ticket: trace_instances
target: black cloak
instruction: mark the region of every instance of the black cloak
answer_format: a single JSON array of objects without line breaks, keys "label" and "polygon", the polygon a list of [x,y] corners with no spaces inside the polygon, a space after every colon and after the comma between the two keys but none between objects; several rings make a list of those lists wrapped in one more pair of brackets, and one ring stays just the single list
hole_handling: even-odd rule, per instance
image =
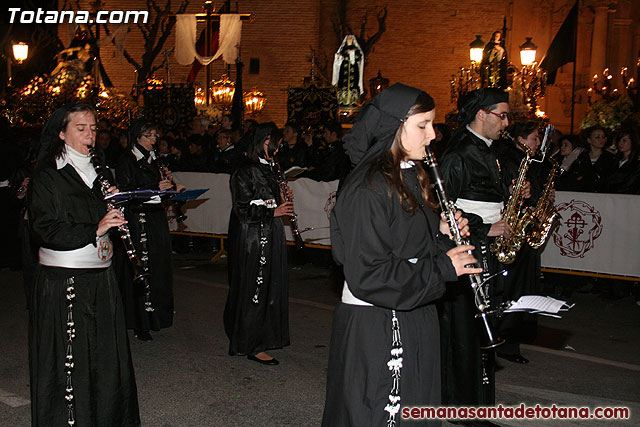
[{"label": "black cloak", "polygon": [[[466,277],[447,285],[446,293],[438,305],[441,330],[443,405],[492,405],[495,400],[495,351],[479,349],[485,340],[486,333],[481,323],[475,316],[477,312],[471,287]],[[458,120],[461,125],[452,138],[440,164],[448,197],[455,203],[460,199],[490,203],[506,203],[509,197],[508,189],[503,180],[501,168],[491,147],[466,127],[474,120],[477,112],[497,103],[508,102],[508,93],[494,88],[484,88],[469,93],[461,102]],[[492,224],[485,224],[480,216],[470,212],[463,212],[469,220],[470,242],[475,247],[474,255],[484,269],[483,275],[485,279],[503,268],[488,248],[494,238],[487,237]],[[502,276],[497,275],[484,287],[493,305],[502,285]]]},{"label": "black cloak", "polygon": [[[116,253],[117,257],[116,266],[126,310],[127,326],[137,332],[155,331],[172,326],[174,313],[172,256],[171,241],[166,212],[162,203],[139,203],[125,207],[125,215],[136,252],[148,269],[148,287],[139,283],[134,283],[132,270],[125,252],[121,250]],[[144,125],[152,123],[142,117],[132,125],[129,131],[129,147],[120,158],[116,168],[116,179],[118,190],[125,191],[147,189],[157,190],[162,179],[159,166],[156,160],[149,160],[152,154],[137,144],[137,140]],[[145,296],[147,292],[153,311],[145,311]],[[131,150],[135,147],[143,157],[138,159]]]},{"label": "black cloak", "polygon": [[[281,204],[279,185],[272,165],[267,160],[247,158],[231,175],[230,184],[232,199],[232,210],[230,216],[228,238],[229,243],[228,256],[229,292],[224,313],[224,327],[230,340],[229,355],[248,355],[289,345],[288,306],[288,282],[286,240],[281,217],[274,217],[274,208],[272,203]],[[257,144],[261,146],[275,128],[274,124],[259,124],[246,151],[252,153]]]},{"label": "black cloak", "polygon": [[[105,425],[132,426],[140,425],[136,386],[122,304],[115,275],[111,266],[104,268],[63,268],[38,264],[36,269],[30,303],[29,336],[29,357],[32,424],[39,426],[66,426],[71,414],[77,426]],[[61,146],[57,135],[62,129],[64,117],[69,110],[63,107],[55,111],[47,123],[41,139],[39,164],[30,184],[27,196],[29,217],[33,237],[38,246],[63,252],[81,248],[96,243],[96,232],[100,221],[106,213],[106,205],[96,183],[89,189],[71,163],[58,169],[51,149]],[[70,362],[74,365],[70,371],[64,365]]]},{"label": "black cloak", "polygon": [[[454,267],[444,251],[452,246],[451,240],[439,234],[439,217],[425,204],[417,178],[417,165],[402,170],[405,184],[418,202],[419,208],[412,215],[404,210],[397,196],[381,173],[369,171],[380,155],[390,148],[396,133],[421,91],[401,84],[396,84],[382,92],[363,110],[353,128],[344,138],[346,149],[356,167],[345,180],[331,215],[332,252],[336,262],[343,265],[348,292],[368,305],[341,302],[334,315],[323,422],[324,427],[353,425],[380,426],[390,421],[390,400],[394,379],[387,365],[391,358],[391,350],[395,343],[392,322],[397,322],[403,352],[399,383],[399,405],[439,406],[440,399],[439,330],[434,301],[443,294],[445,281],[456,279]],[[400,414],[395,415],[395,423],[402,422]]]}]

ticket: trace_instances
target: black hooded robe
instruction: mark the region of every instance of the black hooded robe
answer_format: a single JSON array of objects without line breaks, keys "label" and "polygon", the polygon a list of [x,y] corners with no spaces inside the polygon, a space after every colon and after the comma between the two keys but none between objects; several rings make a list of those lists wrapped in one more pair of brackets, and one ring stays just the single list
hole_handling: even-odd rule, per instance
[{"label": "black hooded robe", "polygon": [[[355,297],[371,305],[339,303],[334,315],[323,420],[322,426],[386,426],[390,415],[385,410],[394,381],[388,365],[393,343],[392,319],[395,311],[403,351],[399,390],[400,406],[438,406],[440,401],[439,327],[434,301],[443,294],[445,281],[456,279],[454,267],[444,251],[452,246],[449,239],[439,234],[439,218],[423,201],[417,177],[417,165],[402,170],[406,185],[421,205],[412,216],[404,210],[395,192],[391,191],[385,178],[378,171],[369,178],[366,173],[378,156],[390,148],[395,131],[420,92],[416,89],[398,83],[380,94],[364,111],[345,140],[353,162],[365,157],[347,178],[340,192],[331,217],[332,250],[335,260],[343,266],[348,289]],[[395,423],[403,423],[399,412],[395,417]],[[377,140],[371,148],[366,145]]]},{"label": "black hooded robe", "polygon": [[[74,367],[71,375],[74,399],[75,425],[79,427],[98,426],[140,426],[136,386],[122,304],[115,275],[112,268],[66,268],[38,265],[35,274],[30,306],[29,339],[29,354],[32,424],[36,426],[66,426],[69,415],[65,395],[66,382],[65,365],[69,351],[67,343],[69,279],[74,281],[72,316],[75,336],[71,344]],[[84,183],[71,164],[59,169],[42,161],[31,182],[28,196],[30,220],[34,237],[40,246],[61,251],[73,250],[95,242],[97,225],[106,213],[106,206],[97,189],[93,191]]]},{"label": "black hooded robe", "polygon": [[[230,216],[228,236],[228,261],[229,291],[224,313],[224,324],[226,333],[230,340],[229,355],[248,355],[274,349],[290,345],[288,319],[288,281],[286,239],[282,219],[273,216],[275,210],[264,203],[273,199],[276,204],[280,204],[280,190],[271,165],[247,160],[231,175],[230,184],[232,199],[232,210]],[[266,263],[262,267],[262,275],[259,274],[261,255]],[[261,248],[261,238],[264,239],[264,248]],[[262,281],[258,284],[258,276],[262,276]]]},{"label": "black hooded robe", "polygon": [[[472,291],[468,278],[464,277],[456,282],[447,285],[447,292],[439,304],[441,332],[443,405],[493,405],[495,401],[495,353],[493,349],[481,351],[480,346],[486,343],[486,332],[480,320],[474,317],[477,312]],[[474,135],[467,129],[462,128],[452,138],[451,143],[440,162],[441,169],[448,197],[455,203],[460,198],[469,200],[498,203],[508,201],[508,189],[503,185],[499,165],[493,152],[484,141]],[[470,236],[469,241],[475,246],[474,255],[485,269],[484,278],[499,271],[502,266],[489,250],[489,245],[494,239],[487,235],[492,224],[484,224],[481,217],[465,211],[464,215],[469,219]],[[490,281],[488,288],[489,300],[493,297],[501,284],[501,277],[499,276]]]},{"label": "black hooded robe", "polygon": [[[116,265],[126,310],[127,328],[142,332],[155,331],[172,326],[174,309],[173,292],[173,279],[170,232],[165,210],[162,203],[151,204],[144,203],[130,205],[125,208],[125,216],[134,246],[139,257],[142,257],[145,249],[148,253],[148,261],[150,296],[153,311],[145,311],[145,287],[138,283],[134,283],[133,271],[124,250],[116,252],[117,260]],[[157,190],[161,177],[156,161],[148,162],[148,153],[139,161],[129,149],[119,160],[116,170],[116,179],[118,190],[123,191],[146,189]],[[146,234],[146,243],[141,238],[143,233]],[[144,222],[140,221],[144,215]]]}]

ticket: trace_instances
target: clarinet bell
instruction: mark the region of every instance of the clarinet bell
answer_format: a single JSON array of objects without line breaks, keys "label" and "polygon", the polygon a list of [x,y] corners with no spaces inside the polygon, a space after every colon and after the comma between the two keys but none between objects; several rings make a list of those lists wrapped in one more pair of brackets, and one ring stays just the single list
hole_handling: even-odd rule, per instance
[{"label": "clarinet bell", "polygon": [[182,209],[185,203],[183,202],[174,202],[174,212],[176,219],[177,223],[182,223],[187,219],[187,215],[183,213]]},{"label": "clarinet bell", "polygon": [[498,337],[494,336],[488,322],[487,316],[487,312],[482,312],[476,316],[480,317],[482,319],[483,325],[486,333],[484,338],[484,342],[480,346],[481,349],[485,350],[497,347],[505,342],[504,340]]}]

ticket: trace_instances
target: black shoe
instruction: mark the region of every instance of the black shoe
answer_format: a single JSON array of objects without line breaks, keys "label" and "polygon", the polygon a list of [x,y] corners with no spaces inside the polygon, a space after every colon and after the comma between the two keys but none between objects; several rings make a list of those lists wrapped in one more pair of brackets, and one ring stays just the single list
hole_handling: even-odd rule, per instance
[{"label": "black shoe", "polygon": [[525,364],[529,363],[529,360],[524,357],[520,354],[507,354],[497,353],[498,357],[502,358],[514,363]]},{"label": "black shoe", "polygon": [[137,331],[133,333],[135,337],[142,341],[149,341],[154,340],[148,331]]},{"label": "black shoe", "polygon": [[269,360],[263,360],[258,358],[254,355],[248,355],[246,359],[257,362],[264,365],[272,365],[270,366],[278,365],[279,363],[278,359],[273,358]]}]

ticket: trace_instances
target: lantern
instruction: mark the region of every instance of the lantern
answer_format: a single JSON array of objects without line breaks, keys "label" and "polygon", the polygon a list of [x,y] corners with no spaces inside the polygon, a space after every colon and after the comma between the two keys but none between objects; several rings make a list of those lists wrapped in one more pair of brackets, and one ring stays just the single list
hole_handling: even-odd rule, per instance
[{"label": "lantern", "polygon": [[481,39],[481,35],[476,35],[476,39],[470,43],[470,50],[469,48],[470,58],[471,62],[480,63],[482,60],[484,46],[484,42]]},{"label": "lantern", "polygon": [[15,59],[18,64],[20,64],[26,60],[28,56],[28,45],[22,42],[16,44],[13,44],[12,49],[13,47],[13,54]]},{"label": "lantern", "polygon": [[252,91],[244,94],[243,98],[245,105],[245,109],[248,114],[256,113],[262,110],[266,101],[266,98],[263,93],[259,91],[254,87]]},{"label": "lantern", "polygon": [[389,86],[389,80],[381,76],[380,69],[376,77],[369,80],[369,84],[370,92],[372,98],[385,89]]},{"label": "lantern", "polygon": [[520,47],[520,51],[521,63],[523,66],[527,66],[531,65],[535,62],[537,46],[531,41],[533,37],[526,37],[526,41]]},{"label": "lantern", "polygon": [[233,96],[235,92],[235,83],[229,80],[226,74],[223,74],[220,80],[213,82],[213,83],[210,89],[212,97],[213,97],[214,103],[224,106],[229,106],[232,104]]}]

